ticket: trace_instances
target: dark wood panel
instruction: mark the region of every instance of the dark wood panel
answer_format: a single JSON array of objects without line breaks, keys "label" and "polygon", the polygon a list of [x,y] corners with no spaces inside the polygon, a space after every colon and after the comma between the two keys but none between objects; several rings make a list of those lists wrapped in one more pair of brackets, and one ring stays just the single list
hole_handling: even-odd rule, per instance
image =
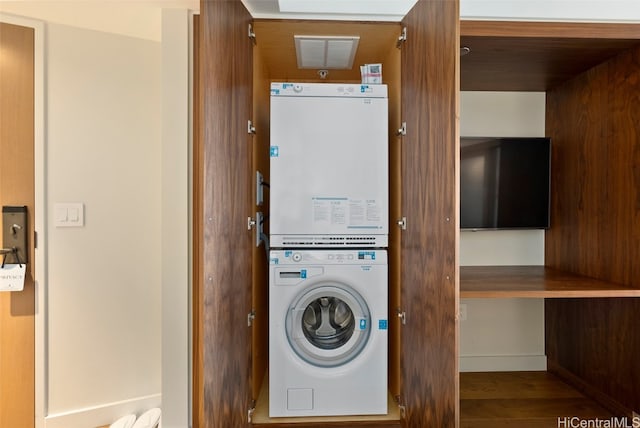
[{"label": "dark wood panel", "polygon": [[457,182],[456,178],[459,146],[457,137],[459,32],[459,1],[436,1],[420,0],[402,22],[407,26],[408,41],[402,45],[402,115],[407,124],[407,133],[402,142],[402,210],[407,219],[407,230],[402,233],[401,296],[401,307],[406,313],[406,323],[402,330],[402,400],[406,407],[405,426],[410,427],[457,427],[458,391],[458,328],[456,317],[458,303],[457,286],[457,241],[458,225]]},{"label": "dark wood panel", "polygon": [[[547,134],[553,139],[552,198],[552,228],[546,232],[545,258],[547,265],[640,289],[640,186],[640,67],[640,47],[600,65],[547,94]],[[636,362],[640,351],[640,332],[637,328],[638,299],[559,300],[546,302],[546,346],[549,359],[630,409],[640,410],[640,365]]]},{"label": "dark wood panel", "polygon": [[200,52],[200,86],[202,163],[203,173],[202,193],[194,196],[203,200],[200,213],[202,225],[202,243],[200,251],[201,274],[198,302],[201,307],[195,308],[198,337],[193,339],[200,344],[195,383],[199,386],[194,395],[196,427],[238,427],[247,425],[247,412],[250,407],[251,332],[247,325],[247,314],[251,311],[252,257],[252,232],[247,230],[247,219],[252,213],[255,204],[251,201],[253,177],[251,137],[247,133],[247,121],[252,116],[252,43],[246,34],[251,18],[241,2],[233,1],[201,1]]},{"label": "dark wood panel", "polygon": [[640,297],[640,289],[628,286],[617,284],[542,266],[462,266],[460,270],[460,292],[462,298],[550,298],[583,297]]},{"label": "dark wood panel", "polygon": [[461,21],[461,45],[469,48],[470,52],[461,58],[461,90],[526,91],[546,91],[559,85],[626,50],[640,45],[640,25],[634,24],[563,23],[543,22],[509,22]]},{"label": "dark wood panel", "polygon": [[637,315],[640,310],[640,298],[610,298],[608,299],[562,299],[545,302],[545,319],[546,352],[549,362],[549,369],[568,378],[581,380],[581,388],[613,411],[622,412],[629,416],[632,410],[640,411],[640,372],[638,368],[638,357],[640,350],[640,338],[637,327]]}]

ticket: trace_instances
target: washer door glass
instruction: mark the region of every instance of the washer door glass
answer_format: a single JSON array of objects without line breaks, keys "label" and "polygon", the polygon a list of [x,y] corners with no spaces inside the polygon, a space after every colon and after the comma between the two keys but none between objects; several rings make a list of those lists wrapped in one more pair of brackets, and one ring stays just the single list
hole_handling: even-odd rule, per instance
[{"label": "washer door glass", "polygon": [[295,300],[287,315],[287,336],[292,347],[298,356],[307,362],[317,366],[326,367],[332,367],[344,364],[354,358],[362,351],[369,337],[370,329],[370,316],[368,308],[363,298],[353,289],[343,284],[326,284],[308,290]]}]

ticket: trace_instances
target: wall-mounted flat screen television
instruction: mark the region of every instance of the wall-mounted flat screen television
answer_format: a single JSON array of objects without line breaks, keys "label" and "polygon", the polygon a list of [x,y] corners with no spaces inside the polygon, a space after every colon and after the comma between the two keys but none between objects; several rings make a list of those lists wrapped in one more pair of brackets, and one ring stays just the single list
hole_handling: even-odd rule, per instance
[{"label": "wall-mounted flat screen television", "polygon": [[460,137],[460,228],[466,230],[491,229],[525,229],[548,228],[550,224],[550,173],[551,143],[549,138],[508,138]]}]

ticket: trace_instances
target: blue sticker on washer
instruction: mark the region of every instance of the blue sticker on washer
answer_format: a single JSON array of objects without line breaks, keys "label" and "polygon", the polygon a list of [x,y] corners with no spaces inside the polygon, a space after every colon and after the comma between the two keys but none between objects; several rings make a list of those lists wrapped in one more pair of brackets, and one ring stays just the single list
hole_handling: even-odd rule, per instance
[{"label": "blue sticker on washer", "polygon": [[358,254],[358,259],[361,260],[375,260],[376,258],[376,252],[374,251],[359,251]]},{"label": "blue sticker on washer", "polygon": [[387,330],[388,328],[388,323],[386,319],[382,319],[380,320],[379,321],[379,330]]},{"label": "blue sticker on washer", "polygon": [[300,272],[300,276],[302,279],[306,279],[307,277],[307,271],[306,269],[302,269]]},{"label": "blue sticker on washer", "polygon": [[270,149],[270,157],[279,157],[279,146],[271,146]]},{"label": "blue sticker on washer", "polygon": [[286,258],[287,257],[290,257],[293,252],[292,250],[285,250],[284,254]]},{"label": "blue sticker on washer", "polygon": [[270,259],[270,264],[277,265],[279,264],[279,259],[274,257]]},{"label": "blue sticker on washer", "polygon": [[365,330],[367,328],[367,324],[366,319],[361,319],[359,324],[360,326],[360,330]]}]

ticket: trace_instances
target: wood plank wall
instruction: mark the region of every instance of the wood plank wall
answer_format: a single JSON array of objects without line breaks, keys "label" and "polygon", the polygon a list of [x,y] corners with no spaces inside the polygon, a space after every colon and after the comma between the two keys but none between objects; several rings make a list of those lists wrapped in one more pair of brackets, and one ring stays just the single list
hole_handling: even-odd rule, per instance
[{"label": "wood plank wall", "polygon": [[[640,48],[636,48],[600,65],[547,93],[546,132],[552,139],[553,148],[552,187],[552,227],[547,231],[545,257],[548,266],[640,288],[640,159]],[[556,364],[620,403],[628,409],[640,411],[640,331],[637,327],[640,298],[619,299],[546,300],[546,350],[551,366]]]},{"label": "wood plank wall", "polygon": [[458,425],[459,392],[458,381],[458,328],[456,317],[458,302],[458,270],[457,253],[458,220],[457,175],[459,147],[457,129],[459,70],[459,1],[436,1],[420,0],[408,14],[403,22],[407,28],[408,39],[402,47],[402,115],[407,124],[407,133],[402,142],[402,177],[403,193],[402,210],[407,219],[407,230],[402,233],[401,299],[402,308],[406,313],[406,323],[402,332],[402,378],[407,427],[454,427]]},{"label": "wood plank wall", "polygon": [[201,193],[193,198],[201,198],[202,204],[194,222],[203,225],[198,237],[200,243],[194,256],[200,267],[194,293],[197,304],[195,308],[194,423],[194,427],[221,428],[245,426],[250,405],[251,330],[247,326],[247,315],[251,309],[253,231],[247,231],[247,217],[251,215],[255,205],[252,200],[252,138],[247,133],[247,121],[252,116],[252,41],[246,36],[251,17],[240,1],[203,1],[200,6],[200,125],[199,129],[202,157],[197,167],[202,169]]}]

